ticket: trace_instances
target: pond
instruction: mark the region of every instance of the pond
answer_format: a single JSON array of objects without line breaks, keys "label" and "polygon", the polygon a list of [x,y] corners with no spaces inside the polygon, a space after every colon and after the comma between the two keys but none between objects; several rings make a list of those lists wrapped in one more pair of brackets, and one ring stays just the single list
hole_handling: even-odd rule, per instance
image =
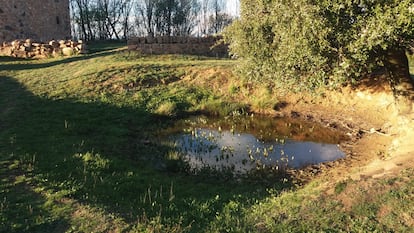
[{"label": "pond", "polygon": [[328,161],[333,161],[344,157],[345,153],[341,151],[338,145],[341,141],[346,140],[346,136],[336,130],[316,124],[310,122],[287,118],[270,118],[251,116],[233,116],[224,118],[217,118],[197,117],[180,121],[173,127],[167,130],[168,138],[174,148],[188,164],[192,170],[196,172],[205,168],[217,170],[229,169],[235,173],[247,173],[253,170],[269,168],[282,171],[291,168],[295,169]]}]

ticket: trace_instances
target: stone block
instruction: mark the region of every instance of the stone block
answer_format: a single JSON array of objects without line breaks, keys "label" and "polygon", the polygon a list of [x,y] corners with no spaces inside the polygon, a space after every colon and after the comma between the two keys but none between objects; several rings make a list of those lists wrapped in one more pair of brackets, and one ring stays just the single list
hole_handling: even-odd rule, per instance
[{"label": "stone block", "polygon": [[75,54],[74,49],[69,47],[64,47],[66,48],[62,48],[62,52],[63,56],[73,56]]}]

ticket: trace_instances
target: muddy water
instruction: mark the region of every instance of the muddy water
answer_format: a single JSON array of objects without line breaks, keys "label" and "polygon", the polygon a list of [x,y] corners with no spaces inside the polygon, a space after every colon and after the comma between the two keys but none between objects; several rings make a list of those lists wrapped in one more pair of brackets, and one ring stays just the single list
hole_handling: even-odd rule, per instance
[{"label": "muddy water", "polygon": [[250,116],[239,116],[218,119],[214,118],[199,117],[178,122],[175,127],[169,129],[170,139],[173,143],[175,148],[195,171],[207,167],[219,170],[228,169],[238,173],[245,173],[254,169],[267,168],[282,170],[288,168],[300,168],[312,164],[336,160],[346,155],[339,149],[338,143],[345,139],[344,135],[332,129],[306,122],[290,119],[254,117]]}]

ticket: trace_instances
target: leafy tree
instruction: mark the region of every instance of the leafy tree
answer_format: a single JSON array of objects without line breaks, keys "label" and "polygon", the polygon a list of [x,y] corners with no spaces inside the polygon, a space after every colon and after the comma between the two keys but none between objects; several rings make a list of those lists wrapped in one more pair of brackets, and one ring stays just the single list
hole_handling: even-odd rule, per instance
[{"label": "leafy tree", "polygon": [[414,91],[409,72],[408,60],[405,52],[409,45],[414,39],[414,2],[410,0],[297,0],[293,1],[277,0],[243,0],[241,4],[241,18],[230,27],[225,34],[226,38],[231,44],[231,52],[242,59],[242,72],[252,78],[266,78],[289,84],[293,84],[297,87],[314,88],[323,85],[337,85],[350,80],[358,80],[374,69],[381,67],[386,69],[393,90],[402,112],[409,112],[414,96]]}]

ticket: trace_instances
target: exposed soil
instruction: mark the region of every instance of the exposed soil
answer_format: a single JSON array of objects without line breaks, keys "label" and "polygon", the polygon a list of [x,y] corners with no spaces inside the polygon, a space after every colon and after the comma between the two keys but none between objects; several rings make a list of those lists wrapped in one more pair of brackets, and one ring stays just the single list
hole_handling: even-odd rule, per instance
[{"label": "exposed soil", "polygon": [[396,176],[403,170],[414,166],[414,145],[412,141],[414,134],[414,114],[403,116],[399,115],[395,107],[393,95],[383,77],[378,77],[357,87],[352,88],[348,87],[338,91],[327,92],[321,97],[305,97],[301,95],[294,94],[286,98],[286,103],[294,103],[286,106],[282,111],[286,114],[294,112],[295,114],[300,113],[308,118],[312,115],[312,119],[332,127],[347,131],[350,140],[340,144],[342,148],[348,155],[342,160],[308,168],[303,172],[302,179],[308,179],[313,176],[321,177],[326,183],[327,187],[332,187],[328,192],[333,192],[334,183],[347,179],[360,181],[387,176]]},{"label": "exposed soil", "polygon": [[[325,182],[327,192],[330,193],[334,191],[335,184],[343,180],[351,179],[362,182],[374,178],[397,175],[403,170],[414,166],[414,144],[411,140],[414,136],[414,114],[402,116],[398,115],[394,102],[394,97],[384,76],[380,74],[371,77],[357,86],[351,87],[345,87],[340,90],[326,91],[320,95],[274,91],[272,95],[276,100],[273,109],[251,109],[256,112],[279,116],[284,116],[303,119],[318,122],[328,127],[334,128],[344,132],[349,136],[349,140],[344,142],[340,145],[347,155],[344,159],[315,166],[312,166],[300,171],[295,171],[294,175],[301,181],[305,182],[318,177]],[[234,100],[249,104],[250,98],[259,92],[254,85],[244,83],[228,82],[230,73],[226,70],[207,70],[202,73],[198,73],[184,79],[198,85],[205,86],[226,96],[233,87],[241,87],[236,95],[229,95]]]},{"label": "exposed soil", "polygon": [[[305,182],[316,178],[320,181],[322,190],[328,195],[333,195],[338,183],[353,181],[355,186],[369,189],[376,178],[398,177],[401,171],[410,167],[414,167],[414,145],[412,141],[414,134],[414,115],[406,116],[399,116],[394,105],[392,92],[386,86],[385,82],[378,86],[378,82],[371,85],[364,85],[354,88],[345,88],[340,92],[327,92],[325,98],[315,97],[310,100],[306,97],[296,102],[297,94],[287,98],[286,102],[296,101],[292,104],[283,109],[286,114],[293,111],[308,115],[312,115],[313,119],[325,124],[330,127],[337,127],[347,131],[351,139],[341,144],[342,149],[346,152],[347,156],[342,160],[308,168],[303,171],[296,172],[296,177]],[[345,190],[343,195],[338,197],[345,207],[353,205],[353,197],[354,187],[349,186]]]}]

